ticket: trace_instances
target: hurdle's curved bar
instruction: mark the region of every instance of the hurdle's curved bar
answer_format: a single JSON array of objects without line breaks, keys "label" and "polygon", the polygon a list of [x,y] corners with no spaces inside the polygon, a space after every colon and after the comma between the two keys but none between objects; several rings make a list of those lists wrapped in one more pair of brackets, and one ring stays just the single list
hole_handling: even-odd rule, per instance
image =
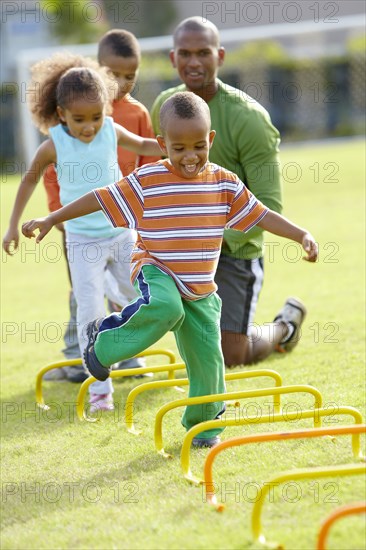
[{"label": "hurdle's curved bar", "polygon": [[337,508],[328,515],[322,523],[321,527],[318,534],[317,545],[316,550],[326,550],[326,544],[329,532],[332,525],[338,520],[343,517],[362,513],[366,513],[366,501],[361,501],[359,502],[351,503]]},{"label": "hurdle's curved bar", "polygon": [[218,511],[222,511],[225,507],[221,504],[217,504],[212,476],[213,463],[217,455],[226,449],[247,444],[294,439],[300,439],[320,437],[327,435],[333,436],[340,435],[349,435],[366,433],[366,424],[361,425],[329,427],[320,427],[309,429],[296,430],[291,432],[268,432],[257,434],[252,434],[234,437],[224,441],[211,448],[206,458],[204,466],[204,480],[206,495],[206,499],[211,505],[215,506]]},{"label": "hurdle's curved bar", "polygon": [[36,387],[35,391],[36,395],[36,402],[39,407],[48,411],[49,407],[44,402],[42,385],[43,379],[44,374],[49,371],[58,368],[69,366],[78,366],[82,365],[82,358],[77,358],[75,359],[67,359],[60,361],[52,363],[40,369],[36,377]]},{"label": "hurdle's curved bar", "polygon": [[[186,367],[185,363],[181,362],[182,363],[173,363],[149,367],[143,367],[127,369],[112,371],[109,376],[113,379],[139,375],[146,373],[151,373],[155,374],[163,372],[167,372],[169,378],[173,381],[173,385],[176,385],[174,376],[176,370],[184,370]],[[85,409],[85,399],[88,388],[96,379],[91,376],[81,384],[77,398],[76,407],[77,416],[81,421],[85,420],[88,422],[94,422],[99,421],[99,417],[89,417]]]},{"label": "hurdle's curved bar", "polygon": [[287,471],[277,475],[266,482],[262,486],[259,498],[255,501],[252,512],[252,531],[254,542],[264,545],[284,549],[283,545],[267,542],[262,530],[261,519],[261,513],[263,508],[264,500],[271,488],[288,481],[292,480],[327,477],[358,475],[366,474],[366,464],[352,465],[351,464],[323,467],[297,469]]},{"label": "hurdle's curved bar", "polygon": [[[40,369],[36,377],[36,402],[39,407],[45,409],[50,408],[45,404],[43,396],[43,388],[42,386],[44,374],[49,371],[58,368],[69,366],[78,366],[82,365],[82,358],[76,358],[74,359],[66,359],[58,362],[52,363]],[[145,357],[157,355],[162,355],[168,357],[170,364],[175,363],[176,359],[175,355],[172,351],[165,349],[153,349],[149,350],[145,350],[134,357]],[[145,372],[151,372],[147,366],[142,368],[134,369],[128,369],[129,371],[134,370],[132,374],[142,374]],[[174,372],[169,372],[168,379],[174,379]],[[92,382],[96,381],[93,376]],[[123,371],[115,371],[119,373]]]},{"label": "hurdle's curved bar", "polygon": [[[179,380],[169,381],[171,380],[158,381],[154,381],[142,384],[132,389],[128,395],[126,400],[125,411],[125,421],[128,432],[139,436],[142,432],[136,429],[133,423],[133,418],[134,402],[137,396],[145,391],[168,388],[174,386],[186,386],[190,384],[188,378],[184,378]],[[269,377],[275,380],[275,387],[282,387],[282,378],[278,372],[268,369],[258,369],[258,370],[234,372],[225,374],[225,381],[258,377]],[[274,402],[274,412],[280,412],[280,394],[274,394],[273,398]]]},{"label": "hurdle's curved bar", "polygon": [[[156,451],[167,459],[172,457],[164,451],[162,432],[162,421],[165,414],[169,411],[178,407],[215,402],[216,401],[225,401],[229,399],[244,399],[254,397],[263,397],[276,394],[303,393],[309,393],[314,396],[315,402],[314,409],[320,409],[322,406],[322,395],[319,390],[309,385],[293,385],[289,386],[285,386],[259,389],[255,390],[246,390],[187,398],[173,401],[166,404],[159,409],[156,415],[155,422],[154,438]],[[320,419],[315,419],[315,425],[320,426]]]},{"label": "hurdle's curved bar", "polygon": [[[339,415],[349,415],[353,417],[356,424],[362,424],[363,420],[361,413],[355,407],[338,407],[333,412],[328,408],[324,408],[312,410],[306,410],[298,412],[290,412],[264,415],[259,418],[255,417],[251,417],[235,419],[217,419],[200,423],[189,430],[186,434],[183,441],[181,452],[181,464],[183,475],[190,482],[196,484],[202,484],[204,481],[192,475],[190,467],[190,451],[193,438],[198,434],[203,431],[216,428],[219,426],[234,426],[263,423],[270,423],[308,419],[314,417],[314,424],[317,417],[322,418],[326,416]],[[360,447],[360,434],[352,434],[352,447],[354,458],[359,459],[363,458]]]}]

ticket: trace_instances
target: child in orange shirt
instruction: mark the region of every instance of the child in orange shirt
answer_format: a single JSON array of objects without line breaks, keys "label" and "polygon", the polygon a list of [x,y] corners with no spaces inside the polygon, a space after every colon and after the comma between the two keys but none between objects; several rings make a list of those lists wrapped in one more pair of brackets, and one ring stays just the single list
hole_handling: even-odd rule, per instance
[{"label": "child in orange shirt", "polygon": [[[130,95],[136,83],[141,56],[140,47],[137,39],[133,34],[122,29],[112,29],[102,36],[98,45],[98,61],[100,65],[108,68],[118,84],[118,94],[112,105],[113,109],[112,116],[114,121],[133,133],[145,138],[155,138],[149,113],[145,106]],[[64,337],[66,346],[63,352],[67,359],[77,358],[81,356],[78,344],[76,329],[76,303],[71,290],[69,304],[70,318]],[[133,152],[118,146],[118,161],[123,177],[129,174],[136,168],[144,164],[157,161],[161,157],[151,156],[140,156]],[[59,196],[59,187],[54,166],[50,165],[45,172],[43,181],[46,190],[49,210],[53,212],[61,207]],[[82,368],[74,367],[73,368],[55,369],[45,375],[45,379],[60,379],[65,378],[73,382],[82,382],[85,378],[85,372]],[[143,365],[140,358],[124,361],[124,368],[130,368]],[[108,274],[106,278],[106,293],[109,298],[110,290],[114,285],[113,277]]]},{"label": "child in orange shirt", "polygon": [[[118,83],[118,97],[113,103],[113,111],[112,116],[114,121],[135,134],[148,138],[155,138],[149,113],[145,106],[130,95],[136,83],[141,56],[139,43],[133,33],[120,29],[114,29],[107,32],[101,39],[98,46],[98,61],[100,65],[108,67]],[[136,168],[144,164],[157,161],[161,157],[145,156],[139,156],[135,153],[118,146],[118,162],[123,175],[128,175]]]}]

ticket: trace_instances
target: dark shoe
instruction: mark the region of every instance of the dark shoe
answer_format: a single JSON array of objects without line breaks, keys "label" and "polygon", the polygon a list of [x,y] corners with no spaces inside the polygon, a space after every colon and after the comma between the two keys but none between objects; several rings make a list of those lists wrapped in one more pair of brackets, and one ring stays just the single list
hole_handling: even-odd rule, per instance
[{"label": "dark shoe", "polygon": [[67,374],[65,368],[59,367],[61,368],[56,368],[48,371],[44,374],[43,379],[45,381],[55,381],[66,380],[67,376]]},{"label": "dark shoe", "polygon": [[112,368],[103,366],[99,361],[95,353],[94,348],[94,344],[97,337],[100,325],[103,319],[101,318],[88,323],[86,330],[88,338],[88,343],[84,351],[84,360],[87,368],[92,376],[94,376],[97,380],[104,381],[108,378]]},{"label": "dark shoe", "polygon": [[81,383],[85,381],[89,376],[88,372],[81,366],[77,366],[75,367],[67,367],[67,374],[66,376],[67,380],[73,383]]},{"label": "dark shoe", "polygon": [[[134,358],[127,359],[120,362],[118,364],[115,370],[122,370],[134,368],[141,368],[146,366],[143,358],[138,358],[134,357]],[[153,377],[153,373],[143,373],[145,374],[135,375],[134,378],[136,379],[146,378],[145,377],[151,378]]]},{"label": "dark shoe", "polygon": [[192,441],[192,445],[197,448],[210,447],[212,447],[218,444],[221,440],[219,436],[215,436],[211,438],[199,438],[195,437]]},{"label": "dark shoe", "polygon": [[97,338],[99,331],[99,329],[104,319],[105,318],[98,318],[86,324],[86,333],[88,337],[88,345],[87,347],[94,344]]}]

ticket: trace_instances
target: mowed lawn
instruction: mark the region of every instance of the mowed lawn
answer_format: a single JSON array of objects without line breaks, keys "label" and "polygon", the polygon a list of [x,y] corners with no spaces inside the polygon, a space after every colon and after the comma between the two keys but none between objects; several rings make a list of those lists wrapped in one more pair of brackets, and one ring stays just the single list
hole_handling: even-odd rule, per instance
[{"label": "mowed lawn", "polygon": [[[105,413],[96,424],[77,421],[74,405],[79,386],[66,382],[44,383],[45,398],[51,408],[47,413],[35,407],[35,377],[40,367],[62,358],[62,332],[68,317],[68,283],[59,233],[55,230],[38,246],[22,237],[19,250],[11,259],[2,254],[1,275],[2,506],[2,549],[260,549],[251,536],[251,513],[262,484],[280,472],[290,469],[353,463],[350,435],[247,445],[222,452],[213,465],[218,500],[225,501],[226,510],[220,515],[205,502],[204,488],[191,485],[182,477],[179,455],[185,432],[180,423],[181,409],[176,409],[164,418],[164,443],[174,459],[166,460],[155,452],[153,435],[155,414],[164,403],[184,396],[173,389],[145,392],[137,398],[133,421],[144,433],[139,437],[127,433],[123,415],[126,396],[142,380],[130,379],[115,382],[115,413]],[[256,367],[279,371],[285,385],[308,384],[318,389],[331,413],[346,405],[355,407],[365,415],[365,195],[365,142],[356,139],[282,148],[285,205],[284,215],[311,231],[319,243],[319,260],[315,265],[302,261],[299,247],[267,234],[266,275],[255,322],[271,322],[287,296],[300,296],[308,308],[300,344],[292,354],[276,354]],[[270,498],[265,499],[262,522],[267,539],[281,542],[288,549],[313,549],[321,522],[337,506],[365,499],[365,476],[292,481],[276,488]],[[365,549],[365,516],[354,516],[339,521],[330,532],[329,549]],[[227,428],[222,439],[246,433],[293,430],[313,426],[309,419],[273,424],[260,423]],[[242,400],[236,412],[230,407],[227,416],[238,418],[253,416],[259,420],[272,409],[271,397]],[[4,234],[18,183],[17,178],[3,176],[1,187],[1,229]],[[299,411],[315,407],[311,395],[294,393],[282,398],[284,411]],[[47,213],[45,194],[40,184],[22,219]],[[266,387],[273,383],[267,378],[227,382],[228,391]],[[196,475],[201,477],[207,450],[191,450],[191,468]],[[350,417],[332,414],[323,420],[324,427],[353,423]],[[177,351],[171,332],[157,346]],[[158,364],[163,360],[155,356],[148,364]],[[363,453],[366,441],[361,437]]]}]

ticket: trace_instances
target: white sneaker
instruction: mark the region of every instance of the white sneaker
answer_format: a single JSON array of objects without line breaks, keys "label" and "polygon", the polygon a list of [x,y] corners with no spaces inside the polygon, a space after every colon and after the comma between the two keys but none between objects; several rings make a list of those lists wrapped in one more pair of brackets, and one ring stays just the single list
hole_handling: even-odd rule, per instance
[{"label": "white sneaker", "polygon": [[114,407],[113,397],[112,393],[104,394],[99,394],[91,393],[89,401],[90,406],[89,410],[91,414],[100,410],[113,411]]},{"label": "white sneaker", "polygon": [[301,326],[305,318],[307,311],[303,303],[297,298],[292,297],[287,299],[283,307],[275,318],[273,322],[283,322],[290,326],[294,329],[290,334],[290,336],[286,336],[277,346],[276,350],[280,352],[287,352],[292,351],[295,346],[297,345],[301,335]]}]

